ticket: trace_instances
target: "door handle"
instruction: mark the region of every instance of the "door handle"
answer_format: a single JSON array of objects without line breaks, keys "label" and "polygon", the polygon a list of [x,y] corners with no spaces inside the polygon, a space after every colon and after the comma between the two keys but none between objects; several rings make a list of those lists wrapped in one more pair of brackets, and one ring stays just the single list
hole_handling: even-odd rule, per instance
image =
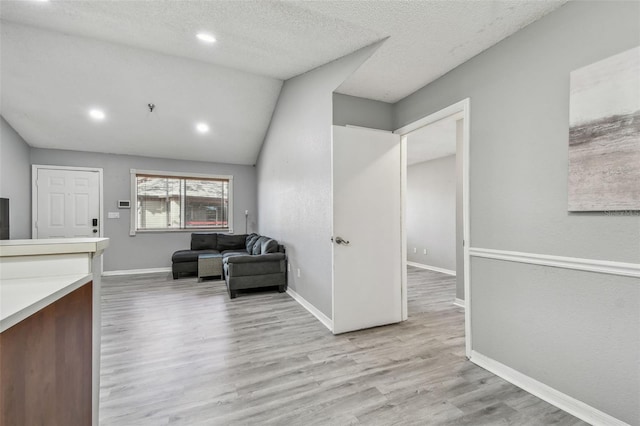
[{"label": "door handle", "polygon": [[349,245],[351,241],[345,240],[341,237],[337,236],[339,237],[336,237],[335,242],[340,245]]},{"label": "door handle", "polygon": [[93,229],[93,233],[97,233],[99,231],[97,229]]}]

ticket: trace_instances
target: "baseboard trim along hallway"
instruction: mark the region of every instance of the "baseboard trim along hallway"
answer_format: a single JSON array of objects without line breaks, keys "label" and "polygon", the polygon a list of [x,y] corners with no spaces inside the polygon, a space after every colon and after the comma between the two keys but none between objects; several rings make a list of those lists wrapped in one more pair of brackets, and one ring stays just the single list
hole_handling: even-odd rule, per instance
[{"label": "baseboard trim along hallway", "polygon": [[427,265],[415,262],[407,261],[407,265],[412,266],[419,268],[433,271],[442,273],[453,276],[456,276],[456,271]]},{"label": "baseboard trim along hallway", "polygon": [[135,275],[155,273],[165,273],[171,272],[171,267],[165,267],[161,268],[139,269],[124,270],[104,271],[101,276],[114,276],[131,275]]},{"label": "baseboard trim along hallway", "polygon": [[551,387],[515,370],[503,364],[475,351],[472,351],[470,361],[513,384],[533,395],[590,424],[596,426],[629,426],[628,424],[609,415],[585,403],[563,393]]},{"label": "baseboard trim along hallway", "polygon": [[332,320],[325,315],[314,306],[301,296],[289,287],[287,290],[287,294],[291,297],[309,312],[313,315],[324,325],[330,330],[328,331],[333,331],[333,324]]}]

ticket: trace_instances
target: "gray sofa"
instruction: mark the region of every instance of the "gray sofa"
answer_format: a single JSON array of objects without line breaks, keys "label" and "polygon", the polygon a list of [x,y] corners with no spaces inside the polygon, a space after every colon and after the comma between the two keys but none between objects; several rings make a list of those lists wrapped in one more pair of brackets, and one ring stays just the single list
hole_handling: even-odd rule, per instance
[{"label": "gray sofa", "polygon": [[173,253],[172,258],[172,268],[173,278],[176,279],[185,274],[190,275],[197,274],[198,268],[198,256],[202,254],[222,254],[245,249],[247,235],[235,235],[212,233],[195,232],[191,234],[190,250],[180,250]]},{"label": "gray sofa", "polygon": [[198,255],[203,254],[219,254],[222,258],[223,272],[230,298],[235,298],[238,290],[276,286],[280,292],[285,292],[287,284],[287,261],[284,247],[274,239],[256,234],[242,235],[234,235],[211,233],[192,233],[190,250],[181,250],[174,253],[172,257],[172,268],[173,278],[177,279],[182,274],[190,274],[197,273],[198,263]]}]

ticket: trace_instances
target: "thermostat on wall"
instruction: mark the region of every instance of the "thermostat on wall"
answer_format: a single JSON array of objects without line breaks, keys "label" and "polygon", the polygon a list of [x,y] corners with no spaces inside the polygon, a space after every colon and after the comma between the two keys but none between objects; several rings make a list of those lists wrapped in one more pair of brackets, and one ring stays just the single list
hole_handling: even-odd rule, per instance
[{"label": "thermostat on wall", "polygon": [[130,207],[130,200],[118,200],[118,208],[125,209],[129,209]]}]

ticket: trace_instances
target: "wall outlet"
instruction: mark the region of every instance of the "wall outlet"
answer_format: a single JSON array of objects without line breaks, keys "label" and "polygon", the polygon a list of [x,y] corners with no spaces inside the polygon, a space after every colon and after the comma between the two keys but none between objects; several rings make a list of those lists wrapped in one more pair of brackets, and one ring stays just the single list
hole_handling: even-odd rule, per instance
[{"label": "wall outlet", "polygon": [[297,276],[298,278],[302,275],[301,274],[300,268],[297,268]]},{"label": "wall outlet", "polygon": [[413,249],[413,253],[417,253],[417,248],[414,247]]},{"label": "wall outlet", "polygon": [[427,250],[426,247],[423,251],[423,254],[426,255],[427,254]]}]

